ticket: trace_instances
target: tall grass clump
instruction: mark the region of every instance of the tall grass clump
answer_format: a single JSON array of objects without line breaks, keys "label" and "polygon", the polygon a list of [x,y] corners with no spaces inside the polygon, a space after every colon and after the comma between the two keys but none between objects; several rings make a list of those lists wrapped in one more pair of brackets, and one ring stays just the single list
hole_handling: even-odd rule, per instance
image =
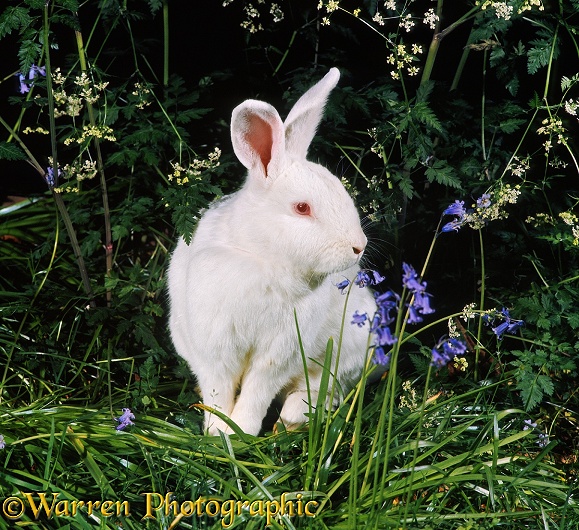
[{"label": "tall grass clump", "polygon": [[[204,30],[200,8],[162,0],[141,1],[9,0],[0,7],[1,92],[6,95],[0,110],[2,180],[14,188],[20,177],[34,182],[25,199],[0,209],[0,528],[303,528],[570,529],[579,526],[577,491],[579,299],[579,230],[576,151],[579,6],[575,1],[510,0],[505,2],[307,1],[298,9],[290,2],[221,2],[206,9],[214,18],[211,31],[224,27],[243,54],[223,63],[216,50],[214,71],[204,71],[175,37],[181,20],[193,34]],[[364,326],[368,329],[367,371],[334,411],[325,407],[324,391],[310,407],[307,427],[293,431],[267,421],[261,436],[202,434],[202,406],[186,364],[175,356],[167,333],[165,279],[168,256],[178,235],[191,239],[201,209],[239,181],[226,138],[230,88],[246,84],[253,97],[283,97],[288,105],[309,85],[313,71],[338,65],[354,88],[338,88],[328,105],[329,134],[312,147],[316,157],[330,160],[366,216],[371,241],[363,272],[338,284],[344,295],[343,326]],[[378,312],[361,315],[348,299],[350,290],[374,288]],[[330,353],[341,337],[330,337],[322,387],[338,393]]]}]

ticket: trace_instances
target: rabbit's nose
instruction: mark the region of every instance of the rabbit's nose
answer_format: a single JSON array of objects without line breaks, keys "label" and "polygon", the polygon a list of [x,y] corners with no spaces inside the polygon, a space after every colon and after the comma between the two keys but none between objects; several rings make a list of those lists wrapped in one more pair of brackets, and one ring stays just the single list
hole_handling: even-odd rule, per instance
[{"label": "rabbit's nose", "polygon": [[352,247],[352,249],[355,255],[357,255],[361,254],[364,250],[364,248]]}]

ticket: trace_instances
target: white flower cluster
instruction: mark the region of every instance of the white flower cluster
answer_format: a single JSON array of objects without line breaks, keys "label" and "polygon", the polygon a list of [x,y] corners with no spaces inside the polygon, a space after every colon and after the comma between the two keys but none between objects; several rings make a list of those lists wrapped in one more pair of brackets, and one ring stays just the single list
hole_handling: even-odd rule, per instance
[{"label": "white flower cluster", "polygon": [[413,43],[411,47],[411,52],[408,51],[405,44],[401,43],[395,47],[393,52],[387,57],[387,63],[392,65],[396,68],[391,73],[391,75],[394,79],[398,80],[402,69],[406,67],[408,75],[413,76],[417,75],[420,70],[417,66],[411,64],[411,63],[419,60],[417,55],[423,53],[422,46]]},{"label": "white flower cluster", "polygon": [[108,85],[108,82],[93,83],[87,74],[84,72],[79,76],[75,77],[74,83],[78,88],[76,93],[68,94],[63,86],[67,78],[61,74],[60,67],[53,72],[52,77],[55,88],[53,92],[53,96],[56,108],[54,113],[56,118],[63,116],[78,117],[82,110],[85,102],[92,105],[100,98],[101,94]]},{"label": "white flower cluster", "polygon": [[[71,164],[66,164],[62,169],[62,174],[59,170],[59,175],[63,176],[68,181],[53,189],[57,193],[77,193],[81,190],[78,184],[84,180],[88,180],[94,178],[97,174],[97,165],[96,161],[79,159]],[[49,164],[52,165],[52,161],[49,156]]]},{"label": "white flower cluster", "polygon": [[134,86],[134,90],[130,93],[139,99],[138,103],[136,105],[137,108],[141,110],[150,105],[152,101],[148,100],[148,95],[152,92],[144,83],[137,82]]},{"label": "white flower cluster", "polygon": [[[241,27],[245,29],[250,33],[256,33],[264,29],[260,21],[262,13],[260,11],[253,3],[248,3],[242,6],[246,17],[240,24]],[[269,13],[272,17],[273,22],[277,23],[281,21],[286,17],[280,5],[272,1],[269,5]],[[234,0],[222,0],[222,6],[225,7],[229,6]],[[257,0],[257,5],[266,5],[266,0]]]},{"label": "white flower cluster", "polygon": [[192,180],[201,180],[201,175],[204,170],[212,169],[218,167],[220,163],[221,150],[216,147],[213,152],[209,153],[207,159],[203,160],[195,158],[186,168],[177,163],[171,163],[173,169],[172,173],[168,175],[168,180],[172,182],[173,180],[178,185],[183,185],[188,183]]},{"label": "white flower cluster", "polygon": [[[480,1],[480,0],[475,3],[480,6],[483,11],[489,8],[494,9],[497,17],[508,21],[514,13],[514,1],[500,1],[488,0]],[[542,0],[526,0],[517,8],[517,14],[521,14],[526,11],[532,10],[536,6],[541,12],[545,9]]]},{"label": "white flower cluster", "polygon": [[569,99],[571,100],[565,101],[564,105],[565,111],[569,114],[573,116],[577,116],[577,112],[579,108],[579,101],[575,101],[574,99]]},{"label": "white flower cluster", "polygon": [[567,130],[563,126],[562,120],[553,116],[551,116],[542,121],[543,126],[536,130],[538,135],[548,135],[549,139],[543,143],[544,147],[547,152],[552,148],[552,139],[554,135],[557,139],[557,144],[566,144],[567,140],[563,133]]},{"label": "white flower cluster", "polygon": [[434,12],[434,8],[430,8],[425,14],[424,17],[423,22],[432,29],[436,29],[436,25],[439,19],[439,16]]},{"label": "white flower cluster", "polygon": [[563,221],[566,225],[571,226],[571,230],[573,237],[573,245],[578,247],[579,243],[579,220],[578,216],[574,213],[570,211],[562,212],[558,215]]},{"label": "white flower cluster", "polygon": [[65,145],[69,145],[75,142],[79,144],[82,144],[93,138],[97,138],[114,142],[116,139],[113,129],[107,125],[103,124],[97,124],[95,125],[83,125],[81,136],[65,138],[64,143]]},{"label": "white flower cluster", "polygon": [[499,219],[507,219],[508,213],[504,207],[508,204],[515,204],[520,194],[520,186],[511,187],[508,183],[495,190],[490,194],[485,194],[478,200],[476,204],[472,205],[474,209],[470,212],[466,213],[464,217],[464,222],[474,229],[482,229],[488,222]]},{"label": "white flower cluster", "polygon": [[522,177],[530,167],[530,155],[520,160],[519,157],[515,156],[512,161],[509,165],[507,169],[511,170],[511,174],[518,177]]}]

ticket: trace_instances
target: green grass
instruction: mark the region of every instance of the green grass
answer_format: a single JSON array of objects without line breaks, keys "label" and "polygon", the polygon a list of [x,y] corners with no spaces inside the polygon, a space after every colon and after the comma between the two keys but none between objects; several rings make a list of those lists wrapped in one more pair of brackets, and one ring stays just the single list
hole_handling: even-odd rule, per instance
[{"label": "green grass", "polygon": [[[44,389],[42,397],[26,405],[0,407],[0,425],[7,445],[1,454],[2,468],[0,483],[3,498],[14,496],[24,500],[26,512],[14,522],[0,519],[6,528],[37,524],[39,528],[132,528],[169,528],[178,523],[183,528],[222,528],[222,518],[203,516],[181,517],[174,510],[189,509],[186,502],[202,498],[220,501],[269,501],[280,500],[283,494],[297,504],[298,494],[317,503],[314,517],[298,516],[271,519],[272,528],[464,528],[566,528],[579,518],[579,508],[571,496],[571,485],[548,457],[555,441],[541,451],[531,430],[523,430],[523,420],[529,417],[518,409],[500,409],[492,404],[503,381],[457,394],[446,392],[431,398],[424,410],[395,407],[388,456],[377,431],[387,386],[386,381],[367,387],[363,403],[355,401],[362,393],[354,390],[341,407],[330,415],[320,407],[313,414],[310,429],[255,437],[244,435],[209,437],[196,434],[201,415],[176,401],[182,384],[161,383],[155,390],[155,406],[143,411],[135,410],[135,425],[116,432],[113,414],[118,416],[134,384],[118,389],[102,401],[84,405],[67,405],[75,402],[75,393],[26,374],[26,384]],[[57,515],[71,509],[73,501],[108,501],[128,502],[130,514],[103,516],[96,509],[91,518],[82,507],[75,516]],[[256,516],[245,510],[234,518],[232,528],[265,528],[266,520],[255,503]],[[37,521],[25,493],[45,492],[48,510],[58,493],[51,518],[42,508]],[[172,492],[177,503],[168,515],[153,509]],[[150,494],[150,518],[142,520],[148,509],[146,494]],[[39,496],[34,495],[33,500],[41,507]]]}]

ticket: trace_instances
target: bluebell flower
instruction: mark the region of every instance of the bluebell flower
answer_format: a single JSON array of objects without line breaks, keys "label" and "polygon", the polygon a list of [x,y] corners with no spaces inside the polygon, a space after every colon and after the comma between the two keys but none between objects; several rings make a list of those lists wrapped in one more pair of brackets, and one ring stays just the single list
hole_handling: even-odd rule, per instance
[{"label": "bluebell flower", "polygon": [[[395,322],[400,303],[400,296],[393,291],[389,290],[383,293],[374,293],[377,308],[371,319],[366,315],[361,315],[356,311],[352,318],[352,323],[362,327],[367,320],[371,320],[370,331],[373,336],[374,362],[381,364],[387,364],[390,358],[386,353],[385,347],[394,345],[399,339],[393,334],[390,326]],[[427,286],[426,282],[422,282],[414,268],[410,264],[403,263],[403,273],[402,282],[405,288],[409,290],[413,296],[411,305],[407,306],[409,310],[408,324],[422,322],[422,316],[435,311],[430,307],[429,294],[425,292]],[[355,280],[354,284],[364,287],[382,282],[385,278],[375,271],[359,271]]]},{"label": "bluebell flower", "polygon": [[[465,353],[467,348],[463,342],[454,338],[440,340],[436,346],[431,350],[432,356],[431,366],[437,367],[439,368],[444,366],[450,362],[455,356],[459,356]],[[443,351],[439,351],[441,347]]]},{"label": "bluebell flower", "polygon": [[386,278],[380,275],[377,271],[371,270],[368,271],[364,270],[360,270],[357,275],[354,281],[354,284],[358,285],[361,289],[369,285],[376,285],[382,282]]},{"label": "bluebell flower", "polygon": [[448,232],[455,231],[459,232],[458,231],[464,224],[464,219],[457,218],[447,223],[441,228],[441,232],[447,233]]},{"label": "bluebell flower", "polygon": [[524,423],[523,430],[527,430],[536,428],[537,426],[537,424],[533,422],[531,421],[533,420],[527,419],[529,420],[524,420]]},{"label": "bluebell flower", "polygon": [[373,360],[374,364],[379,364],[385,366],[389,364],[390,360],[390,356],[386,354],[384,348],[382,347],[377,347],[374,351],[374,355]]},{"label": "bluebell flower", "polygon": [[371,279],[367,272],[363,270],[359,270],[361,271],[358,271],[357,275],[354,281],[354,284],[360,286],[358,287],[363,288],[371,284]]},{"label": "bluebell flower", "polygon": [[[45,175],[45,179],[49,187],[52,188],[56,185],[56,180],[54,176],[54,171],[52,166],[48,166]],[[59,178],[62,174],[62,172],[59,168],[58,173]]]},{"label": "bluebell flower", "polygon": [[484,193],[481,197],[477,199],[476,203],[478,208],[488,208],[492,203],[491,199],[491,195],[487,193]]},{"label": "bluebell flower", "polygon": [[455,200],[455,202],[450,205],[443,211],[443,215],[455,215],[461,218],[465,216],[467,212],[464,206],[464,201]]},{"label": "bluebell flower", "polygon": [[2,450],[6,447],[6,443],[3,435],[0,435],[0,450]]},{"label": "bluebell flower", "polygon": [[391,324],[395,321],[395,315],[400,297],[392,291],[387,291],[386,293],[380,294],[375,293],[375,298],[377,306],[377,311],[372,324],[371,331],[373,331],[381,326],[387,326]]},{"label": "bluebell flower", "polygon": [[466,351],[467,347],[465,343],[455,338],[450,338],[442,344],[443,349],[447,355],[451,356],[451,357],[463,355]]},{"label": "bluebell flower", "polygon": [[441,231],[443,232],[458,231],[460,227],[462,227],[466,221],[466,217],[467,211],[464,207],[464,201],[460,201],[456,200],[453,204],[449,205],[443,212],[443,215],[452,215],[456,216],[455,219],[449,222],[442,227]]},{"label": "bluebell flower", "polygon": [[538,446],[542,448],[546,447],[549,443],[549,439],[547,434],[543,433],[539,433],[537,443]]},{"label": "bluebell flower", "polygon": [[123,414],[119,418],[115,418],[115,421],[119,422],[119,425],[117,425],[116,430],[122,430],[129,426],[134,424],[133,420],[136,418],[129,408],[123,408]]},{"label": "bluebell flower", "polygon": [[505,320],[502,323],[492,329],[493,333],[496,335],[499,340],[501,340],[504,333],[514,333],[518,329],[524,325],[524,320],[515,320],[511,318],[509,311],[504,307],[500,312],[499,316]]},{"label": "bluebell flower", "polygon": [[421,315],[431,314],[436,311],[430,307],[430,302],[429,300],[431,295],[425,292],[418,292],[414,294],[414,300],[413,305],[420,310]]},{"label": "bluebell flower", "polygon": [[352,317],[353,321],[350,323],[358,325],[359,327],[363,327],[363,326],[368,319],[368,315],[366,313],[360,314],[359,314],[357,310],[356,310]]},{"label": "bluebell flower", "polygon": [[350,281],[347,279],[345,279],[337,284],[336,283],[336,287],[340,290],[341,294],[345,294],[345,289],[350,285]]},{"label": "bluebell flower", "polygon": [[18,75],[20,87],[20,93],[23,94],[27,93],[30,89],[29,85],[25,82],[25,78],[26,79],[24,75],[20,73]]},{"label": "bluebell flower", "polygon": [[426,287],[426,283],[421,283],[419,280],[418,275],[413,267],[407,263],[403,263],[403,271],[402,282],[405,288],[406,288],[414,293],[417,292],[423,292]]},{"label": "bluebell flower", "polygon": [[387,325],[376,329],[374,333],[376,338],[376,346],[391,346],[397,342],[397,337],[392,334],[390,329]]},{"label": "bluebell flower", "polygon": [[39,67],[33,64],[29,70],[28,75],[28,80],[32,81],[32,83],[27,83],[25,75],[21,73],[17,74],[19,79],[20,87],[20,93],[23,94],[28,93],[33,83],[33,80],[39,75],[46,77],[46,71],[45,67]]},{"label": "bluebell flower", "polygon": [[378,284],[385,280],[385,276],[382,276],[376,271],[373,270],[369,272],[371,272],[372,276],[371,284],[373,285],[377,285]]},{"label": "bluebell flower", "polygon": [[413,305],[409,305],[408,308],[409,312],[408,321],[407,319],[408,324],[415,324],[419,323],[423,321],[423,319],[420,315],[417,308]]}]

